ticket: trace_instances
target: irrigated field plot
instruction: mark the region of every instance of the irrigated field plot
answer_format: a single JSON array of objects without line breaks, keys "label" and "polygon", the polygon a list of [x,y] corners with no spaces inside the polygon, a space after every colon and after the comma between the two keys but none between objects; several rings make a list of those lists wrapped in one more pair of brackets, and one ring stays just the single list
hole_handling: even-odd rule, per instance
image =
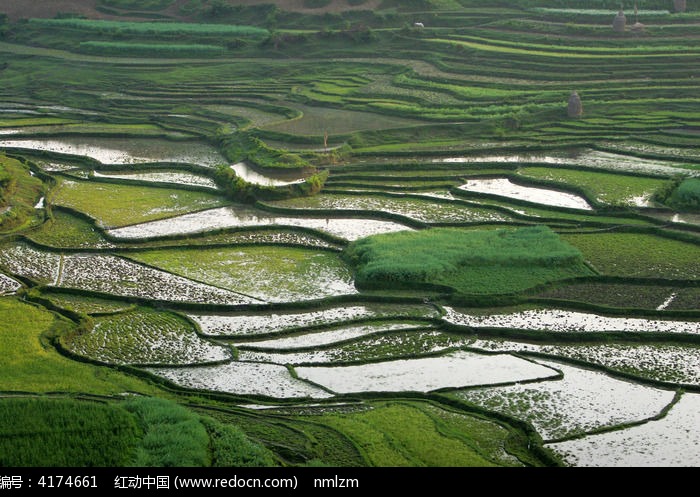
[{"label": "irrigated field plot", "polygon": [[700,442],[696,431],[689,427],[697,426],[700,403],[700,396],[696,394],[684,394],[678,403],[673,406],[666,416],[661,419],[623,430],[592,435],[582,438],[548,445],[562,455],[569,464],[580,466],[697,466],[700,462],[697,451],[697,446]]},{"label": "irrigated field plot", "polygon": [[538,363],[563,371],[564,378],[556,381],[544,381],[531,384],[467,390],[457,394],[461,398],[490,409],[523,419],[531,423],[544,439],[558,439],[605,427],[646,419],[659,414],[673,399],[674,393],[611,378],[603,373],[577,368],[554,362],[538,360]]},{"label": "irrigated field plot", "polygon": [[400,318],[439,317],[436,309],[428,305],[351,304],[340,306],[324,308],[313,311],[268,312],[255,314],[243,313],[226,315],[222,314],[188,314],[189,318],[199,326],[203,334],[215,336],[234,336],[265,335],[293,330],[341,323],[347,321],[355,321],[385,318]]},{"label": "irrigated field plot", "polygon": [[210,208],[228,203],[224,198],[211,194],[177,189],[155,188],[119,184],[67,181],[63,181],[53,200],[55,204],[69,207],[84,213],[95,219],[104,227],[117,227],[170,217],[188,212]]},{"label": "irrigated field plot", "polygon": [[465,206],[454,203],[435,202],[414,198],[402,198],[397,196],[353,195],[326,194],[308,198],[301,198],[277,202],[273,205],[301,209],[346,210],[387,212],[404,216],[428,223],[496,222],[509,220],[508,216],[496,211]]},{"label": "irrigated field plot", "polygon": [[187,367],[171,368],[151,368],[147,370],[184,388],[205,390],[229,393],[237,395],[250,395],[277,398],[329,398],[331,394],[320,388],[293,377],[290,372],[285,366],[270,364],[250,362],[231,362],[227,364],[212,366]]},{"label": "irrigated field plot", "polygon": [[243,294],[262,301],[273,302],[316,299],[328,296],[355,293],[351,272],[335,253],[288,247],[239,247],[234,249],[220,248],[205,248],[194,250],[158,250],[129,254],[132,258],[180,275]]},{"label": "irrigated field plot", "polygon": [[296,371],[300,378],[311,380],[337,393],[390,392],[404,391],[425,392],[448,388],[457,388],[466,386],[517,382],[528,380],[556,377],[558,373],[553,369],[507,355],[482,355],[461,351],[441,356],[408,360],[399,360],[352,366],[324,367],[297,367]]},{"label": "irrigated field plot", "polygon": [[581,250],[585,260],[589,261],[597,270],[604,274],[631,277],[651,277],[675,279],[696,279],[700,277],[700,245],[651,235],[632,233],[596,233],[594,234],[581,234],[561,235],[564,240]]},{"label": "irrigated field plot", "polygon": [[108,233],[115,238],[127,240],[162,237],[176,235],[187,235],[228,228],[265,227],[273,226],[306,228],[323,232],[347,240],[353,240],[374,234],[406,230],[411,229],[406,226],[395,222],[363,218],[311,217],[297,217],[269,214],[262,211],[242,206],[235,206],[208,210],[166,219],[109,230]]},{"label": "irrigated field plot", "polygon": [[169,313],[144,310],[122,313],[96,319],[92,330],[79,334],[68,340],[67,345],[72,352],[102,362],[113,364],[146,364],[183,365],[231,360],[231,350],[222,345],[217,345],[199,338],[191,324],[181,318]]}]

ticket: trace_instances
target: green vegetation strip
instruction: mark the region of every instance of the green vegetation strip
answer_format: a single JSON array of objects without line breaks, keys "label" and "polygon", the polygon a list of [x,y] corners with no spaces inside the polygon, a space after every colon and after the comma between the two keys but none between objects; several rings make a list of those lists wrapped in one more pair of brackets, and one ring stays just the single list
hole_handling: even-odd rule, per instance
[{"label": "green vegetation strip", "polygon": [[570,234],[562,235],[562,239],[581,250],[585,260],[589,262],[601,273],[614,276],[679,279],[700,279],[700,245],[652,235],[637,233],[620,233],[600,232],[587,234]]},{"label": "green vegetation strip", "polygon": [[251,440],[236,426],[199,415],[171,401],[148,397],[135,398],[124,402],[101,402],[61,398],[32,397],[0,399],[0,419],[5,420],[0,425],[0,465],[4,467],[21,466],[57,466],[61,467],[120,466],[180,467],[223,466],[268,466],[276,464],[271,453]]},{"label": "green vegetation strip", "polygon": [[181,189],[163,188],[80,181],[64,181],[53,198],[54,203],[83,212],[108,227],[117,227],[164,218],[199,210],[225,205],[229,202],[223,197],[212,194]]},{"label": "green vegetation strip", "polygon": [[106,32],[118,32],[138,34],[150,34],[165,35],[180,34],[238,36],[260,38],[270,34],[266,29],[249,26],[241,26],[225,24],[207,24],[185,23],[108,21],[72,18],[64,19],[41,19],[37,18],[28,20],[30,24],[50,28],[69,28],[87,31]]},{"label": "green vegetation strip", "polygon": [[123,42],[110,42],[89,41],[80,43],[79,49],[88,53],[112,55],[134,56],[135,55],[161,56],[180,57],[191,56],[195,57],[199,56],[203,57],[221,55],[224,51],[224,47],[215,45],[197,44],[154,44]]}]

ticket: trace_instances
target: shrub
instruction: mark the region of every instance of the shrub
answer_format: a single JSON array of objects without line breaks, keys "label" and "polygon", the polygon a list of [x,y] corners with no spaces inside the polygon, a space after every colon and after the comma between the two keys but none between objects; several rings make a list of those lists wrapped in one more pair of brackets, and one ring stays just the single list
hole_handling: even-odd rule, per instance
[{"label": "shrub", "polygon": [[329,175],[328,171],[322,171],[308,177],[305,181],[282,186],[270,186],[254,184],[246,181],[237,175],[235,171],[227,165],[222,165],[217,168],[215,178],[218,184],[222,186],[230,197],[238,201],[246,203],[253,203],[259,200],[279,200],[292,198],[302,196],[309,196],[319,193],[323,187]]},{"label": "shrub", "polygon": [[689,178],[680,182],[667,199],[666,203],[673,208],[681,210],[691,210],[696,211],[700,210],[700,179],[696,178]]}]

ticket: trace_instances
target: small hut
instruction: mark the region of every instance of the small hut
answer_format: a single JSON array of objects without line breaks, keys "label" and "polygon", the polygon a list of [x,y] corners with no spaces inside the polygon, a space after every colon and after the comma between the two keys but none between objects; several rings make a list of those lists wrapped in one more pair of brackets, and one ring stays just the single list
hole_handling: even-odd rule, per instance
[{"label": "small hut", "polygon": [[622,8],[622,6],[618,13],[615,17],[612,26],[615,32],[624,32],[626,28],[626,17]]},{"label": "small hut", "polygon": [[687,1],[685,0],[674,0],[674,11],[678,13],[681,13],[686,11],[687,5]]},{"label": "small hut", "polygon": [[568,117],[573,118],[577,118],[583,116],[583,110],[582,103],[580,97],[576,91],[573,91],[570,96],[568,101],[567,112]]}]

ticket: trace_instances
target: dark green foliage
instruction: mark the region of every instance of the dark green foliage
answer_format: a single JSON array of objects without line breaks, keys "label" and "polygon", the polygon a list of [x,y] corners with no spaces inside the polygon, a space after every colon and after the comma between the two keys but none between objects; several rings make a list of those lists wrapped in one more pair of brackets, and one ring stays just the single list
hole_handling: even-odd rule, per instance
[{"label": "dark green foliage", "polygon": [[292,169],[309,167],[309,163],[298,155],[283,150],[271,148],[261,140],[248,131],[239,131],[232,134],[219,134],[219,141],[222,147],[224,153],[228,159],[234,162],[239,162],[245,160],[263,168],[281,168]]},{"label": "dark green foliage", "polygon": [[684,210],[700,211],[700,179],[696,178],[689,178],[682,181],[673,191],[666,201],[667,204],[675,209]]},{"label": "dark green foliage", "polygon": [[276,465],[270,452],[262,446],[251,441],[241,429],[231,424],[225,424],[210,417],[202,417],[201,421],[209,434],[212,460],[211,465],[217,467],[262,467]]},{"label": "dark green foliage", "polygon": [[25,466],[120,466],[130,464],[140,432],[134,416],[118,405],[66,399],[30,398],[5,398],[0,401],[0,467]]},{"label": "dark green foliage", "polygon": [[208,466],[210,461],[208,450],[209,438],[207,431],[196,414],[179,405],[167,400],[154,398],[139,398],[127,402],[124,407],[136,416],[143,431],[144,435],[137,448],[134,464],[138,466],[162,467],[185,466]]},{"label": "dark green foliage", "polygon": [[[402,232],[371,236],[352,243],[346,250],[346,255],[357,268],[356,281],[359,287],[391,288],[427,284],[447,285],[465,293],[505,293],[509,288],[520,289],[531,285],[538,280],[529,280],[528,276],[542,272],[541,280],[556,279],[557,273],[561,272],[560,277],[573,273],[585,274],[581,252],[561,241],[557,235],[544,225],[510,230],[487,230],[471,231],[449,228],[434,229],[414,232]],[[499,277],[511,280],[498,282]]]},{"label": "dark green foliage", "polygon": [[325,170],[312,175],[307,178],[304,182],[280,186],[272,186],[260,185],[248,182],[236,174],[232,168],[226,165],[222,165],[216,168],[215,178],[219,185],[223,187],[229,196],[235,200],[246,203],[253,203],[259,200],[279,200],[292,198],[302,196],[309,196],[319,193],[323,187],[328,177],[329,173]]}]

